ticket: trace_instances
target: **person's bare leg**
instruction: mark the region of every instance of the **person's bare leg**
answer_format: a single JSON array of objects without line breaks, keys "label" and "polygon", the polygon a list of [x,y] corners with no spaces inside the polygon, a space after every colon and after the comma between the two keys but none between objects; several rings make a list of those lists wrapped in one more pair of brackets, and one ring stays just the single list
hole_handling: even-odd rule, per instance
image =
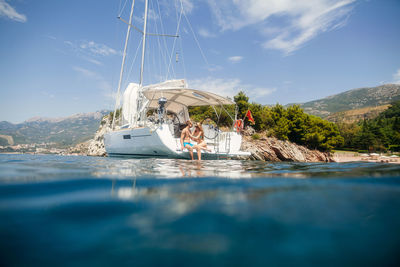
[{"label": "person's bare leg", "polygon": [[196,145],[193,147],[194,150],[195,148],[197,152],[198,160],[201,160],[201,150],[199,146],[200,145]]},{"label": "person's bare leg", "polygon": [[211,152],[211,149],[208,149],[207,144],[204,142],[199,145],[201,148],[201,149],[205,150],[209,152]]},{"label": "person's bare leg", "polygon": [[188,150],[191,157],[191,160],[194,160],[193,155],[193,149],[190,145],[186,145],[186,147]]},{"label": "person's bare leg", "polygon": [[201,148],[199,147],[197,147],[197,153],[199,162],[201,159]]}]

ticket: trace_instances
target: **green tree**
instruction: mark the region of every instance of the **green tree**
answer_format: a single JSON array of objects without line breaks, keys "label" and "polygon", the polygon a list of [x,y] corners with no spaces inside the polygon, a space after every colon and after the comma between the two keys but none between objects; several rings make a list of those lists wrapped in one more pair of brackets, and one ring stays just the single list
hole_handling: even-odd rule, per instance
[{"label": "green tree", "polygon": [[249,103],[249,97],[242,91],[241,91],[235,96],[234,97],[234,101],[236,104],[238,108],[238,116],[239,118],[243,118],[245,116],[250,104]]}]

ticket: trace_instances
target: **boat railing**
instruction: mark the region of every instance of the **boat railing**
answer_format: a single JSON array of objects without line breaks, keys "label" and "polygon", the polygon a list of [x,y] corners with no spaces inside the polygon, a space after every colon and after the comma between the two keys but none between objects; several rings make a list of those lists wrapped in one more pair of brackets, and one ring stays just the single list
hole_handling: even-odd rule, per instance
[{"label": "boat railing", "polygon": [[230,148],[231,138],[230,131],[229,133],[228,131],[226,140],[225,145],[225,150],[228,154],[230,152]]}]

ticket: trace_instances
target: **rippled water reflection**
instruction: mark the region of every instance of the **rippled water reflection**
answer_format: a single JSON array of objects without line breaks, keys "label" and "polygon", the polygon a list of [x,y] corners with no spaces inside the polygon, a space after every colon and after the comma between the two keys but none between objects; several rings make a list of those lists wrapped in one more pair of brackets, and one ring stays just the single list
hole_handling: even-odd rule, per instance
[{"label": "rippled water reflection", "polygon": [[272,163],[249,161],[210,161],[194,162],[186,160],[152,159],[134,159],[17,155],[0,155],[0,250],[2,254],[0,266],[30,266],[34,265],[67,266],[117,265],[128,266],[154,265],[175,266],[233,265],[237,266],[296,265],[396,265],[399,261],[400,235],[400,165],[371,163]]},{"label": "rippled water reflection", "polygon": [[197,161],[170,159],[159,159],[155,158],[139,159],[105,158],[73,156],[14,155],[0,155],[1,172],[0,179],[4,181],[60,179],[62,178],[99,177],[128,178],[136,177],[147,178],[206,177],[244,178],[261,177],[289,177],[296,178],[319,177],[363,177],[400,176],[400,165],[394,164],[360,162],[338,163],[297,163],[293,162],[277,163],[254,161],[220,160]]}]

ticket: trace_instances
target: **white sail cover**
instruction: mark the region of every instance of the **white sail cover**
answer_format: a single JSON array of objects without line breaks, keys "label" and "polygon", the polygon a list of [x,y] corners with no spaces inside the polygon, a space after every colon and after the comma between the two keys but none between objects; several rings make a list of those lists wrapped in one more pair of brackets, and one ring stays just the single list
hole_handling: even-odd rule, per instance
[{"label": "white sail cover", "polygon": [[199,106],[212,105],[214,106],[236,104],[232,100],[209,92],[192,89],[188,89],[184,80],[171,80],[158,84],[147,86],[143,88],[143,93],[145,97],[149,100],[148,108],[158,108],[158,99],[161,97],[165,97],[167,100],[166,108],[171,111],[177,113],[182,110],[183,107],[186,108],[190,106]]},{"label": "white sail cover", "polygon": [[139,88],[139,84],[133,83],[129,83],[129,84],[125,91],[123,95],[123,101],[122,112],[124,121],[130,124],[131,125],[134,123],[135,117],[137,113],[137,104]]}]

